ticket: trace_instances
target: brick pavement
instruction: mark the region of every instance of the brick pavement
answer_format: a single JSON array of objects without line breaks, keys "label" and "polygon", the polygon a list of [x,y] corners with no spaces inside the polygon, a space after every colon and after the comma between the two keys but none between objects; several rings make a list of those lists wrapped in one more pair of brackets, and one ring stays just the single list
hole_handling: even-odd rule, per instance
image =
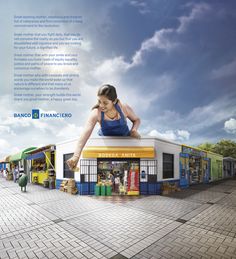
[{"label": "brick pavement", "polygon": [[37,185],[29,185],[26,193],[21,192],[19,185],[0,177],[0,259],[29,258],[109,258],[117,259],[138,258],[236,258],[236,179],[230,179],[207,185],[193,186],[189,189],[166,196],[115,197],[74,196],[55,190],[49,190]]}]

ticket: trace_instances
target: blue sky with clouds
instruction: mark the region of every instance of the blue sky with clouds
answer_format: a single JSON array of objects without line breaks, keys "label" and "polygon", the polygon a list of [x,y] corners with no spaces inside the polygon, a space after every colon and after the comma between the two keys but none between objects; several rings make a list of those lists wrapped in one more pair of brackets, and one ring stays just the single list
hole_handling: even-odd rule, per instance
[{"label": "blue sky with clouds", "polygon": [[[1,87],[0,102],[1,111],[0,120],[0,156],[10,154],[28,146],[55,143],[71,138],[77,137],[81,132],[91,107],[96,101],[96,92],[98,87],[104,83],[114,84],[117,88],[118,94],[121,101],[129,103],[141,118],[142,122],[140,129],[141,134],[166,138],[178,142],[195,145],[205,142],[216,142],[223,138],[236,140],[236,88],[235,84],[236,74],[236,4],[235,0],[221,1],[188,1],[158,0],[143,1],[135,0],[107,1],[83,0],[57,0],[46,1],[20,0],[6,1],[0,0],[1,34],[0,52],[2,58],[0,62],[1,74],[0,83]],[[12,35],[14,31],[12,24],[12,18],[14,14],[21,15],[82,15],[84,24],[70,29],[81,32],[84,38],[82,46],[74,51],[80,54],[80,78],[74,82],[74,88],[80,89],[81,95],[79,102],[63,104],[55,103],[15,103],[12,99]],[[73,118],[50,121],[46,120],[39,121],[14,119],[13,112],[30,110],[36,106],[45,111],[73,111]]]}]

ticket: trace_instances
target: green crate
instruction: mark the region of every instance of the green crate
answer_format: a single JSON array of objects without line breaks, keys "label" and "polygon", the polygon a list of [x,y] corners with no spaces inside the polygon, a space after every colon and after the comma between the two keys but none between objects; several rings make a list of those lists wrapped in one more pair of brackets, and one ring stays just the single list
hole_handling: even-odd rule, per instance
[{"label": "green crate", "polygon": [[99,185],[95,185],[95,194],[96,196],[100,196],[101,194],[101,186]]},{"label": "green crate", "polygon": [[104,185],[105,186],[101,186],[101,196],[106,196],[106,186]]},{"label": "green crate", "polygon": [[110,185],[106,186],[106,194],[107,196],[111,196],[112,194],[112,189]]}]

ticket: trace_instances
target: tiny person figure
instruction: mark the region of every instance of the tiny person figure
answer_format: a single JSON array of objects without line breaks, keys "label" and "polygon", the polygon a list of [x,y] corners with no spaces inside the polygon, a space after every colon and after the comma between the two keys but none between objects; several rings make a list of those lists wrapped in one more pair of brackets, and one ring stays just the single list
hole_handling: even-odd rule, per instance
[{"label": "tiny person figure", "polygon": [[[98,133],[101,136],[129,136],[135,138],[141,138],[137,130],[140,124],[140,120],[138,116],[134,112],[131,107],[126,104],[121,103],[121,102],[117,97],[116,89],[113,85],[106,84],[99,88],[97,96],[98,96],[98,103],[93,107],[87,122],[83,131],[79,139],[74,153],[72,157],[66,161],[71,170],[75,170],[76,166],[78,162],[83,149],[95,126],[97,122],[101,125],[101,127]],[[132,123],[132,127],[133,128],[129,129],[127,123],[127,117]]]},{"label": "tiny person figure", "polygon": [[18,166],[16,165],[13,172],[14,180],[15,184],[16,183],[19,171],[18,168]]}]

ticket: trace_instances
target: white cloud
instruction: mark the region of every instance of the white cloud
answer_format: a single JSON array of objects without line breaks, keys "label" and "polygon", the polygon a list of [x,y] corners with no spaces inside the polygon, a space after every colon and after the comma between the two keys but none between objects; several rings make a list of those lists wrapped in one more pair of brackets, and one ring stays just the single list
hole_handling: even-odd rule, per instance
[{"label": "white cloud", "polygon": [[136,52],[132,58],[132,62],[129,67],[133,67],[143,63],[143,55],[147,52],[149,52],[153,50],[154,49],[159,49],[168,51],[169,50],[177,46],[177,44],[171,41],[167,38],[168,34],[174,33],[172,32],[175,30],[171,29],[162,29],[158,31],[155,31],[154,35],[150,38],[146,40],[141,44],[141,48],[137,51]]},{"label": "white cloud", "polygon": [[86,51],[86,52],[90,52],[92,49],[92,45],[91,41],[87,40],[86,41],[82,41],[82,43],[80,47],[80,49]]},{"label": "white cloud", "polygon": [[131,0],[133,1],[130,1],[130,5],[131,5],[138,8],[139,12],[142,14],[146,14],[150,13],[150,9],[148,8],[147,3],[139,0],[140,1],[135,0]]},{"label": "white cloud", "polygon": [[184,130],[177,130],[177,134],[179,138],[179,139],[184,140],[189,140],[190,137],[190,133],[188,131]]},{"label": "white cloud", "polygon": [[214,69],[211,73],[211,78],[216,79],[233,75],[235,75],[236,67],[236,59],[234,60],[233,61],[229,63],[224,65],[217,69]]},{"label": "white cloud", "polygon": [[[190,23],[197,19],[200,19],[205,13],[211,9],[209,5],[205,3],[201,3],[197,4],[191,4],[193,7],[189,15],[187,16],[182,16],[178,18],[180,22],[180,24],[176,31],[177,33],[181,33],[185,32]],[[190,5],[186,5],[189,6],[191,6]]]},{"label": "white cloud", "polygon": [[236,132],[236,119],[232,118],[231,118],[227,121],[225,121],[224,126],[224,128],[226,132],[235,134]]},{"label": "white cloud", "polygon": [[95,78],[97,80],[101,82],[107,82],[114,81],[116,82],[120,80],[121,75],[129,69],[130,65],[130,64],[124,61],[124,57],[123,56],[119,56],[111,59],[107,59],[101,62],[101,64],[97,66],[97,67],[92,73],[92,74]]},{"label": "white cloud", "polygon": [[236,116],[236,105],[234,99],[233,99],[229,96],[224,96],[204,106],[195,107],[185,118],[182,118],[183,122],[187,121],[190,126],[191,124],[192,131],[198,131],[208,127],[210,127],[225,120],[225,118],[227,118],[231,116]]},{"label": "white cloud", "polygon": [[[141,47],[135,52],[131,59],[131,62],[127,62],[123,56],[120,56],[109,59],[104,60],[98,64],[92,74],[94,78],[101,82],[108,81],[112,81],[119,82],[121,77],[125,73],[129,70],[144,63],[144,55],[156,49],[167,51],[169,51],[177,47],[179,44],[169,37],[175,33],[183,33],[191,22],[196,19],[200,19],[211,7],[207,4],[202,3],[193,5],[193,7],[189,16],[183,16],[179,18],[180,24],[178,28],[176,29],[171,28],[163,29],[154,32],[153,36],[145,40],[141,43]],[[131,1],[131,5],[141,6],[144,4],[139,1]]]},{"label": "white cloud", "polygon": [[67,125],[60,129],[60,131],[55,135],[58,137],[65,136],[69,136],[70,138],[77,137],[82,133],[83,129],[83,127],[78,127],[74,124],[70,124],[68,123]]},{"label": "white cloud", "polygon": [[14,131],[10,129],[12,128],[8,127],[10,126],[6,126],[0,125],[0,134],[2,135],[6,133],[11,134],[9,135],[14,135],[15,136],[16,135]]},{"label": "white cloud", "polygon": [[0,139],[0,142],[1,150],[10,148],[10,146],[9,142],[8,142],[4,139]]},{"label": "white cloud", "polygon": [[152,130],[147,134],[150,136],[155,137],[162,138],[173,141],[181,141],[188,140],[190,136],[190,133],[188,131],[184,130],[168,130],[162,133],[156,130]]}]

